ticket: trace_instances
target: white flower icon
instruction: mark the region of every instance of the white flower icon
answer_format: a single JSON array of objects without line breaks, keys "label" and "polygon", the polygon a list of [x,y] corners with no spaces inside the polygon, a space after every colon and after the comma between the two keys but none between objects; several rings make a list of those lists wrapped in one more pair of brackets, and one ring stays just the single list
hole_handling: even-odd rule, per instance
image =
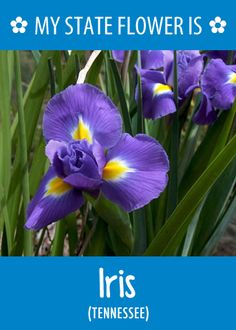
[{"label": "white flower icon", "polygon": [[222,18],[218,16],[216,17],[215,18],[215,19],[210,21],[209,24],[211,28],[212,33],[224,33],[226,25],[227,25],[226,21],[221,19]]},{"label": "white flower icon", "polygon": [[26,29],[26,27],[28,24],[28,22],[27,21],[22,19],[22,17],[18,16],[20,17],[16,17],[16,19],[11,21],[10,24],[12,27],[13,34],[14,33],[25,33]]}]

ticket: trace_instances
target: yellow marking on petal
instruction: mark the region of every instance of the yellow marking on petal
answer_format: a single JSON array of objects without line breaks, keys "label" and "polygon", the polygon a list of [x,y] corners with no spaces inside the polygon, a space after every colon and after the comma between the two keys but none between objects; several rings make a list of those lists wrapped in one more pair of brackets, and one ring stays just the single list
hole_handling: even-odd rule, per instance
[{"label": "yellow marking on petal", "polygon": [[54,196],[58,196],[62,195],[72,189],[72,187],[68,184],[64,182],[61,178],[57,177],[51,179],[47,185],[47,189],[45,193],[45,196],[54,195]]},{"label": "yellow marking on petal", "polygon": [[103,170],[103,172],[102,176],[104,180],[116,180],[122,178],[125,174],[129,172],[133,172],[133,169],[130,168],[124,164],[125,163],[119,160],[111,160],[109,161],[108,161]]},{"label": "yellow marking on petal", "polygon": [[154,96],[157,95],[159,95],[170,92],[171,91],[172,91],[171,87],[167,85],[159,83],[155,84],[153,91]]},{"label": "yellow marking on petal", "polygon": [[73,131],[72,136],[73,139],[76,140],[81,140],[85,139],[90,143],[92,143],[92,135],[88,126],[84,123],[82,119],[80,117],[79,122],[77,128]]},{"label": "yellow marking on petal", "polygon": [[229,80],[229,83],[234,84],[236,84],[236,73],[232,73]]},{"label": "yellow marking on petal", "polygon": [[200,87],[196,87],[194,90],[195,93],[200,93],[201,92],[201,88]]}]

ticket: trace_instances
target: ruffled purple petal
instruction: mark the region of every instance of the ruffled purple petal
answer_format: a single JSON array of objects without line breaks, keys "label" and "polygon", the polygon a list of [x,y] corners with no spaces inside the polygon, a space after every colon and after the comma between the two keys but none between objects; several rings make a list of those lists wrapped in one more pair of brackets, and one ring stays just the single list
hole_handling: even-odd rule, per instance
[{"label": "ruffled purple petal", "polygon": [[27,210],[27,220],[25,226],[27,229],[38,230],[50,224],[63,218],[69,214],[79,209],[83,203],[83,199],[82,194],[80,191],[73,188],[64,189],[64,194],[61,190],[57,195],[55,189],[55,194],[49,193],[48,189],[48,185],[52,180],[56,178],[56,174],[52,168],[50,168],[41,183],[38,191],[30,203]]},{"label": "ruffled purple petal", "polygon": [[170,50],[166,50],[168,51],[164,51],[164,74],[166,82],[170,85],[173,86],[174,80],[174,72],[173,68],[174,60],[174,52]]},{"label": "ruffled purple petal", "polygon": [[124,60],[125,55],[125,51],[123,50],[113,50],[112,53],[112,55],[115,61],[122,63]]},{"label": "ruffled purple petal", "polygon": [[164,56],[163,51],[157,50],[144,50],[142,51],[141,52],[141,65],[142,69],[158,69],[164,66]]},{"label": "ruffled purple petal", "polygon": [[[199,87],[201,74],[203,69],[203,57],[198,51],[192,50],[186,51],[178,51],[177,54],[178,76],[178,90],[180,99],[184,100],[188,94],[192,91],[197,87]],[[174,51],[164,51],[164,72],[166,80],[169,85],[173,86],[174,82]]]},{"label": "ruffled purple petal", "polygon": [[50,140],[46,146],[45,151],[46,156],[47,156],[50,161],[51,165],[53,162],[53,160],[56,153],[59,148],[66,147],[67,144],[64,142],[52,140]]},{"label": "ruffled purple petal", "polygon": [[[93,144],[92,146],[88,144],[86,140],[79,141],[66,144],[64,142],[58,143],[56,141],[50,140],[46,148],[49,155],[52,159],[51,163],[56,174],[65,182],[75,188],[80,190],[91,191],[99,189],[101,182],[101,173],[102,173],[99,169],[97,161],[93,153],[94,149],[98,156],[97,147],[98,143]],[[105,158],[105,156],[103,149],[103,154]],[[100,149],[100,153],[102,152]]]},{"label": "ruffled purple petal", "polygon": [[199,125],[208,125],[214,122],[217,118],[217,113],[213,107],[208,97],[204,94],[202,94],[202,97],[199,109],[194,116],[193,119],[194,122]]},{"label": "ruffled purple petal", "polygon": [[[44,116],[43,125],[44,136],[47,141],[52,140],[63,141],[68,142],[74,139],[81,139],[85,138],[88,136],[91,143],[96,140],[104,147],[110,147],[116,144],[120,137],[122,126],[121,117],[119,111],[107,96],[94,86],[87,84],[77,84],[77,85],[69,87],[62,92],[54,96],[48,103]],[[81,134],[75,134],[77,128],[80,123],[83,127]],[[76,137],[81,135],[81,138]]]},{"label": "ruffled purple petal", "polygon": [[137,135],[136,137],[132,137],[128,134],[123,134],[117,145],[107,152],[107,161],[117,160],[125,163],[129,169],[126,173],[119,178],[107,180],[104,180],[102,186],[102,191],[107,198],[121,206],[125,210],[129,212],[142,207],[147,204],[152,200],[158,197],[165,188],[168,181],[168,177],[167,173],[169,169],[169,163],[167,155],[161,145],[155,140],[145,135]]},{"label": "ruffled purple petal", "polygon": [[187,52],[188,56],[186,56],[186,52],[179,52],[178,67],[178,85],[179,97],[183,99],[191,92],[196,88],[199,87],[200,82],[200,78],[203,70],[203,58],[198,51],[192,51],[193,53],[188,54]]},{"label": "ruffled purple petal", "polygon": [[99,189],[101,185],[102,182],[101,177],[98,176],[97,178],[90,177],[84,174],[80,173],[75,173],[68,176],[64,179],[64,183],[65,182],[76,188],[80,190],[87,191],[94,191]]},{"label": "ruffled purple petal", "polygon": [[206,67],[202,79],[202,88],[204,95],[205,93],[215,108],[225,110],[230,108],[235,98],[236,94],[236,84],[230,83],[230,78],[232,74],[236,72],[236,66],[228,66],[220,59],[212,59]]}]

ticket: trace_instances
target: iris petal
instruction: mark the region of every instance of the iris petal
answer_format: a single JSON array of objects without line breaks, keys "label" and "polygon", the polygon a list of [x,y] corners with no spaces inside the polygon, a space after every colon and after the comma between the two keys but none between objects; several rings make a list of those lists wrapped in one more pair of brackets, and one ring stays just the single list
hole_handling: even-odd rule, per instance
[{"label": "iris petal", "polygon": [[120,179],[124,177],[126,173],[134,171],[133,170],[133,169],[128,167],[123,161],[115,159],[111,159],[113,160],[108,161],[103,170],[103,174],[102,176],[104,180],[108,181],[112,180],[111,181]]},{"label": "iris petal", "polygon": [[48,182],[44,196],[53,196],[58,197],[66,193],[72,189],[72,188],[69,184],[65,183],[62,179],[58,177],[54,177]]},{"label": "iris petal", "polygon": [[176,111],[176,107],[173,98],[173,93],[170,86],[166,85],[165,79],[162,73],[157,71],[145,70],[140,70],[141,79],[142,83],[142,91],[143,109],[145,118],[155,119],[163,117]]},{"label": "iris petal", "polygon": [[81,117],[79,120],[79,122],[75,130],[73,131],[72,136],[73,140],[81,140],[85,139],[90,143],[92,143],[93,139],[92,138],[92,134],[88,126],[83,121]]},{"label": "iris petal", "polygon": [[27,212],[27,219],[25,227],[28,229],[38,230],[50,224],[51,223],[61,219],[80,208],[83,203],[83,199],[82,195],[80,191],[75,189],[68,184],[63,182],[60,178],[57,178],[54,170],[50,168],[41,183],[38,191],[35,196],[31,201],[28,207]]},{"label": "iris petal", "polygon": [[199,125],[208,125],[212,123],[216,120],[217,116],[217,113],[213,107],[208,97],[204,94],[202,94],[201,102],[198,110],[195,114],[193,118],[193,121]]},{"label": "iris petal", "polygon": [[44,136],[47,141],[52,140],[70,142],[71,140],[86,139],[91,143],[95,140],[99,142],[104,148],[112,147],[120,138],[122,126],[121,117],[119,111],[107,96],[94,86],[87,84],[77,84],[77,85],[69,87],[62,92],[54,96],[49,102],[44,115],[43,126]]},{"label": "iris petal", "polygon": [[107,152],[107,165],[108,163],[118,159],[122,160],[130,170],[126,170],[124,175],[122,175],[115,179],[113,175],[122,172],[113,170],[121,167],[116,163],[111,166],[111,172],[108,171],[103,178],[103,183],[101,187],[102,191],[107,198],[121,206],[125,210],[129,212],[144,206],[149,203],[152,199],[157,198],[167,185],[168,179],[167,173],[169,169],[169,164],[167,155],[161,145],[155,140],[145,135],[137,135],[136,137],[132,137],[128,134],[123,134],[117,145]]},{"label": "iris petal", "polygon": [[202,79],[202,87],[203,93],[207,95],[207,97],[211,100],[212,106],[218,109],[226,110],[230,108],[236,96],[236,85],[230,81],[233,75],[236,71],[236,65],[227,65],[220,59],[212,59],[208,64],[205,69]]}]

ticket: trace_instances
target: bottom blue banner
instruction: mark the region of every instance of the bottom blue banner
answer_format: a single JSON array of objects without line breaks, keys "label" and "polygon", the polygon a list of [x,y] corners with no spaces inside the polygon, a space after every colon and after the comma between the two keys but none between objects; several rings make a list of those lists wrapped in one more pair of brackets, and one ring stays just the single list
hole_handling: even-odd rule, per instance
[{"label": "bottom blue banner", "polygon": [[232,257],[217,258],[211,257],[188,258],[162,257],[92,258],[4,258],[0,259],[0,277],[3,284],[0,302],[1,329],[104,329],[159,329],[163,330],[184,329],[234,329],[236,322],[235,318],[236,276],[236,259]]}]

